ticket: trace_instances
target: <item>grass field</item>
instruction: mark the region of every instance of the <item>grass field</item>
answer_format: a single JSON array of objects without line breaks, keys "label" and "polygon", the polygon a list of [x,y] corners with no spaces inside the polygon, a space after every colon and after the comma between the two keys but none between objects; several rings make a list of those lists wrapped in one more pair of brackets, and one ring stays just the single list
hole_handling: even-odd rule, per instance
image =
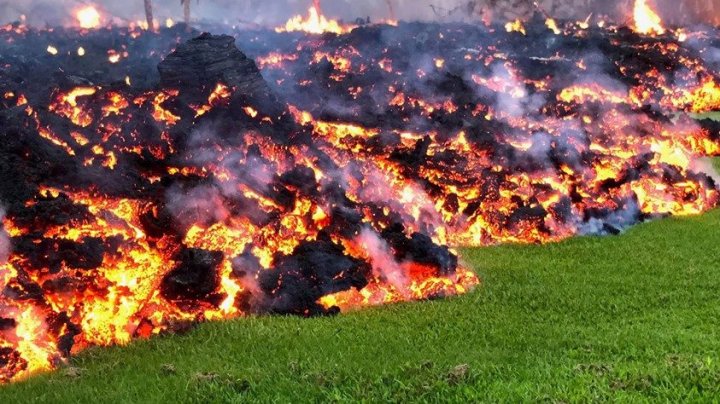
[{"label": "grass field", "polygon": [[42,402],[132,402],[359,401],[462,401],[482,399],[492,401],[586,401],[609,399],[625,401],[712,400],[720,396],[720,215],[719,209],[700,217],[664,220],[637,226],[621,236],[578,238],[548,246],[507,246],[463,250],[463,259],[475,268],[485,283],[467,296],[452,299],[375,308],[331,318],[254,318],[202,325],[188,334],[137,342],[129,346],[88,350],[60,370],[0,389],[1,403]]}]

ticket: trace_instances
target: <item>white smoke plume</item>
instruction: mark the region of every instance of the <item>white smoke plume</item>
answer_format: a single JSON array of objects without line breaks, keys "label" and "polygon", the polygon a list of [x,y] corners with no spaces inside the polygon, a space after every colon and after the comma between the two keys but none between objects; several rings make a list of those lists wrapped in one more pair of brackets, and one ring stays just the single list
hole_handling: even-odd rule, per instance
[{"label": "white smoke plume", "polygon": [[690,167],[692,171],[704,173],[711,177],[716,183],[720,184],[720,174],[716,169],[712,162],[709,158],[703,158],[699,159],[696,159],[691,162],[691,167]]},{"label": "white smoke plume", "polygon": [[407,286],[408,282],[407,274],[393,256],[389,246],[384,240],[379,237],[377,233],[367,228],[362,230],[357,240],[370,257],[374,277],[385,279],[399,290],[403,290]]},{"label": "white smoke plume", "polygon": [[210,223],[223,222],[232,215],[224,205],[222,196],[217,188],[212,186],[198,186],[187,190],[182,190],[174,188],[169,191],[167,195],[167,204],[168,208],[175,218],[184,229],[195,223]]}]

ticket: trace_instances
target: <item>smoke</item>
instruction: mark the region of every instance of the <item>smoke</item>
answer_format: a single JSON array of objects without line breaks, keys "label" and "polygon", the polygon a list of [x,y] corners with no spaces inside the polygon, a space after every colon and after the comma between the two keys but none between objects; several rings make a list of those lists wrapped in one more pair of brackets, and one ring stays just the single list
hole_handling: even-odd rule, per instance
[{"label": "smoke", "polygon": [[190,187],[173,186],[167,193],[166,197],[168,209],[182,229],[198,223],[209,225],[224,222],[238,213],[233,211],[228,202],[242,197],[242,190],[253,190],[261,193],[267,190],[277,169],[271,162],[242,149],[235,148],[219,136],[213,128],[207,126],[193,131],[188,143],[188,152],[183,158],[193,166],[209,168],[217,174],[211,183],[204,183]]},{"label": "smoke", "polygon": [[[12,251],[12,245],[11,240],[9,235],[6,231],[3,226],[0,230],[0,266],[6,263]],[[6,213],[4,207],[0,206],[0,222],[4,221]],[[0,276],[0,280],[2,279]]]},{"label": "smoke", "polygon": [[[398,19],[407,21],[422,20],[469,20],[476,21],[489,18],[499,22],[520,18],[527,18],[538,9],[532,0],[509,2],[494,0],[369,0],[363,1],[341,0],[321,0],[322,11],[330,17],[349,21],[369,17],[373,20]],[[144,20],[143,0],[134,0],[123,2],[107,0],[82,1],[74,0],[9,0],[0,2],[0,22],[4,23],[14,21],[25,15],[29,24],[36,26],[72,24],[74,20],[73,13],[85,4],[93,4],[103,12],[107,21],[114,20],[118,23]],[[277,0],[262,2],[251,0],[204,0],[190,4],[193,21],[222,23],[232,25],[247,23],[266,25],[276,25],[294,15],[306,13],[314,0]],[[585,19],[591,12],[595,15],[605,15],[618,22],[627,22],[632,4],[631,0],[600,1],[560,0],[539,1],[540,9],[556,18]],[[716,18],[714,5],[692,0],[684,1],[656,0],[656,6],[664,20],[680,23],[710,21]],[[168,17],[180,22],[183,18],[183,9],[178,1],[153,0],[154,17],[161,22]]]},{"label": "smoke", "polygon": [[232,215],[224,205],[224,201],[218,189],[212,186],[198,186],[187,190],[176,187],[168,191],[167,198],[167,207],[182,228],[187,228],[194,224],[199,223],[207,225],[219,222],[223,222]]},{"label": "smoke", "polygon": [[632,199],[625,202],[623,206],[601,219],[597,218],[591,218],[580,226],[579,233],[583,235],[601,235],[616,234],[628,228],[638,222],[641,212],[636,200]]},{"label": "smoke", "polygon": [[[237,24],[243,22],[253,22],[259,24],[277,24],[286,20],[293,15],[306,13],[312,4],[312,0],[277,0],[266,2],[258,2],[254,0],[204,0],[190,4],[194,21],[211,21],[229,24]],[[321,4],[323,12],[331,17],[352,21],[360,17],[369,17],[374,20],[388,19],[394,16],[404,20],[432,19],[437,16],[430,5],[434,5],[438,11],[455,9],[463,1],[455,0],[391,0],[392,10],[387,0],[352,1],[348,0],[322,0]],[[73,19],[73,12],[83,6],[85,2],[74,0],[31,0],[20,2],[13,0],[0,2],[0,21],[7,22],[16,20],[22,15],[26,15],[28,23],[34,26],[69,24]],[[125,2],[106,0],[88,1],[109,15],[122,20],[139,21],[144,18],[143,0],[133,0]],[[179,22],[183,17],[181,2],[153,0],[154,15],[158,19],[172,18]]]},{"label": "smoke", "polygon": [[710,158],[702,158],[698,159],[694,159],[691,163],[691,171],[703,173],[707,175],[713,179],[717,184],[720,184],[720,175],[713,164]]},{"label": "smoke", "polygon": [[401,265],[397,263],[391,252],[389,245],[372,230],[365,227],[357,238],[358,242],[370,257],[373,273],[376,278],[385,280],[400,290],[403,290],[408,283],[407,276]]}]

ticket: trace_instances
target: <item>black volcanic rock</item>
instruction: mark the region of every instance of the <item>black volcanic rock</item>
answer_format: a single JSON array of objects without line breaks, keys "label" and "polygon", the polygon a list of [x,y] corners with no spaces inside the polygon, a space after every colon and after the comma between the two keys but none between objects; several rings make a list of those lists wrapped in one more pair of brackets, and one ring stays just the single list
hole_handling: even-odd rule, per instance
[{"label": "black volcanic rock", "polygon": [[[284,103],[270,88],[261,74],[255,62],[237,48],[233,37],[225,35],[217,36],[205,33],[180,45],[158,65],[161,87],[180,89],[180,96],[174,100],[178,107],[183,104],[188,107],[205,103],[209,92],[220,82],[233,90],[229,106],[225,108],[216,108],[204,117],[215,122],[217,132],[229,134],[252,128],[271,136],[276,143],[288,143],[290,134],[296,134],[299,129]],[[239,123],[237,112],[248,106],[259,112],[258,120],[242,115]],[[272,124],[262,121],[263,116],[272,118]]]},{"label": "black volcanic rock", "polygon": [[219,284],[218,268],[223,258],[223,254],[219,252],[215,252],[198,249],[183,249],[174,259],[179,262],[177,267],[170,272],[163,280],[161,288],[163,296],[171,300],[194,299],[202,300],[206,298],[216,289]]},{"label": "black volcanic rock", "polygon": [[238,93],[255,98],[275,98],[262,76],[254,61],[250,59],[235,46],[235,38],[225,35],[216,36],[205,33],[181,45],[158,65],[162,87],[190,89],[195,88],[211,87],[221,82],[236,89]]},{"label": "black volcanic rock", "polygon": [[325,235],[321,234],[316,241],[306,241],[300,244],[291,255],[280,257],[274,268],[260,273],[259,284],[268,298],[266,303],[268,312],[274,313],[303,315],[334,314],[338,312],[337,308],[326,309],[316,302],[322,296],[354,288],[361,289],[367,285],[368,274],[372,271],[367,263],[347,255],[342,247],[335,244]]}]

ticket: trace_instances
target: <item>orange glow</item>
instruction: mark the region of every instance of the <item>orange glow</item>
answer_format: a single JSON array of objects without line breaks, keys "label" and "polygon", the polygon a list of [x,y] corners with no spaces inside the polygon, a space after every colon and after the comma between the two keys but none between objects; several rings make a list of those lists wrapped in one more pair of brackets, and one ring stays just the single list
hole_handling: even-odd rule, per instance
[{"label": "orange glow", "polygon": [[94,95],[97,91],[97,89],[93,87],[78,87],[65,94],[59,94],[56,98],[54,102],[50,105],[49,110],[70,119],[75,125],[86,127],[90,125],[93,121],[92,115],[78,104],[78,99]]},{"label": "orange glow", "polygon": [[697,113],[706,113],[720,110],[720,86],[711,78],[705,78],[702,83],[694,88],[686,89],[680,89],[669,95],[664,100],[666,104],[670,104],[676,108],[681,109],[686,109],[690,112]]},{"label": "orange glow", "polygon": [[76,12],[76,16],[78,23],[81,28],[87,29],[91,29],[98,28],[101,24],[101,15],[98,11],[94,6],[87,6],[80,9]]},{"label": "orange glow", "polygon": [[647,34],[645,35],[654,34],[661,35],[665,33],[665,29],[662,25],[662,21],[658,14],[647,4],[647,0],[635,0],[633,11],[634,25],[635,31],[641,34]]},{"label": "orange glow", "polygon": [[517,19],[516,20],[509,22],[505,24],[505,28],[508,33],[515,32],[521,33],[526,36],[526,31],[524,26],[521,20]]},{"label": "orange glow", "polygon": [[553,33],[557,35],[561,34],[562,31],[559,29],[555,20],[551,18],[547,18],[549,19],[546,19],[546,25]]},{"label": "orange glow", "polygon": [[[215,107],[226,104],[232,95],[231,89],[222,83],[218,83],[213,91],[209,96],[206,104],[196,109],[196,118],[201,116],[205,114],[211,110]],[[172,118],[171,121],[175,121]],[[165,101],[161,101],[161,103]]]},{"label": "orange glow", "polygon": [[299,31],[314,34],[320,34],[328,32],[338,34],[342,34],[350,32],[355,26],[341,25],[337,20],[328,20],[317,6],[313,5],[308,11],[308,15],[304,17],[300,15],[294,17],[287,21],[284,27],[275,28],[277,32],[295,32]]},{"label": "orange glow", "polygon": [[280,68],[282,67],[285,61],[294,61],[298,59],[298,56],[294,54],[282,54],[273,52],[265,56],[257,57],[256,62],[259,68],[265,68],[269,67]]},{"label": "orange glow", "polygon": [[[153,108],[153,118],[158,122],[164,122],[169,126],[173,126],[180,120],[179,116],[175,115],[171,112],[163,107],[163,103],[178,95],[180,93],[176,90],[169,90],[164,92],[160,92],[155,95],[152,102]],[[134,103],[142,103],[144,99],[137,99]]]}]

